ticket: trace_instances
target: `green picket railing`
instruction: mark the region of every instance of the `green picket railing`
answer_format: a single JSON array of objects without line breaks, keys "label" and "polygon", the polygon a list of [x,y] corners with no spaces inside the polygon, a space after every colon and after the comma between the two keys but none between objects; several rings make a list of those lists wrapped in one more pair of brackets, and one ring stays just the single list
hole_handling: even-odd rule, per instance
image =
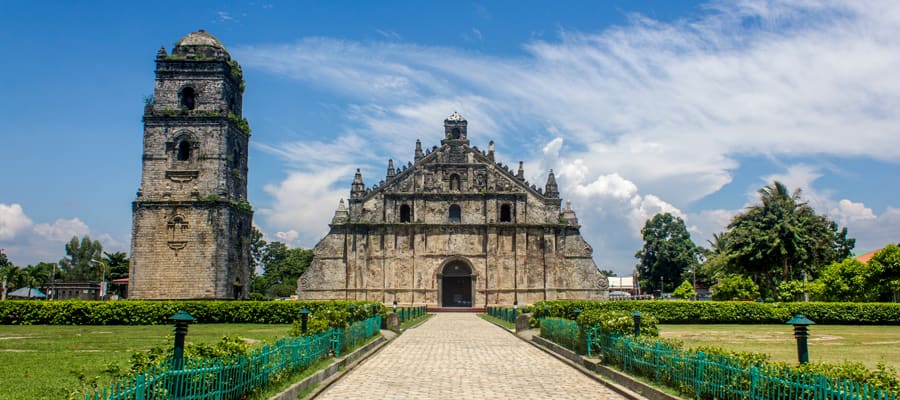
[{"label": "green picket railing", "polygon": [[401,324],[407,321],[413,320],[422,316],[426,314],[427,310],[426,306],[414,306],[412,307],[400,307],[396,309],[396,313]]},{"label": "green picket railing", "polygon": [[487,307],[486,311],[488,315],[502,320],[511,323],[515,324],[517,316],[520,314],[516,308],[500,307]]},{"label": "green picket railing", "polygon": [[571,320],[549,318],[541,320],[541,336],[582,354],[599,351],[605,364],[618,366],[627,372],[643,376],[656,382],[676,389],[697,399],[760,399],[859,400],[900,400],[900,392],[891,392],[852,380],[832,378],[816,374],[805,374],[784,366],[742,360],[726,355],[709,355],[699,351],[684,350],[656,340],[617,335],[607,335],[597,326],[584,329]]},{"label": "green picket railing", "polygon": [[206,359],[184,359],[182,369],[175,369],[171,360],[155,365],[143,373],[120,380],[107,388],[85,396],[84,400],[142,400],[165,399],[196,400],[214,399],[218,400],[237,399],[255,391],[266,390],[269,383],[284,372],[297,372],[326,357],[331,353],[336,356],[380,332],[381,316],[376,316],[354,323],[348,329],[332,329],[315,335],[282,339],[253,351],[246,356]]}]

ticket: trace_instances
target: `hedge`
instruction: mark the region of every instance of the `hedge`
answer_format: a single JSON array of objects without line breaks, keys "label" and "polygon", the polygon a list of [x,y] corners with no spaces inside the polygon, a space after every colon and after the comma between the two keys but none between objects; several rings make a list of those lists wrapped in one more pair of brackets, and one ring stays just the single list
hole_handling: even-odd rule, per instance
[{"label": "hedge", "polygon": [[139,300],[97,301],[65,300],[61,301],[8,300],[0,302],[0,325],[30,325],[34,324],[57,325],[151,325],[172,323],[167,319],[180,310],[184,310],[196,319],[196,323],[237,323],[290,324],[299,318],[299,311],[306,306],[314,315],[321,310],[331,309],[349,310],[351,305],[355,308],[352,314],[347,322],[360,321],[372,315],[374,304],[376,313],[384,316],[387,310],[381,303],[361,301],[143,301]]},{"label": "hedge", "polygon": [[729,301],[616,301],[612,302],[600,301],[555,300],[538,302],[533,305],[534,318],[551,317],[558,317],[574,319],[574,309],[606,311],[638,311],[649,313],[657,317],[662,324],[693,324],[697,323],[736,324],[783,324],[796,314],[802,314],[817,324],[870,325],[900,325],[900,303],[828,303],[820,302],[802,303],[764,303]]}]

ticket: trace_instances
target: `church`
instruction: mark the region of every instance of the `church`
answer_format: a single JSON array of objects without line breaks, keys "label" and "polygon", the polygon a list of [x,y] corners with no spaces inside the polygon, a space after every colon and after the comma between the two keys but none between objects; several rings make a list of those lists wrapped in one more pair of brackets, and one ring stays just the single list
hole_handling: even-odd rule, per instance
[{"label": "church", "polygon": [[424,150],[420,141],[415,144],[414,161],[398,167],[389,159],[384,179],[368,188],[359,169],[355,174],[347,204],[341,199],[330,225],[330,232],[315,246],[313,262],[298,281],[298,297],[303,300],[346,299],[405,304],[423,304],[433,307],[473,308],[492,305],[531,304],[537,301],[557,299],[608,299],[608,282],[593,261],[591,246],[581,237],[579,221],[569,203],[562,210],[560,194],[552,169],[543,188],[527,183],[521,161],[516,171],[496,161],[493,141],[486,151],[471,145],[467,133],[468,121],[456,112],[445,119],[441,144]]}]

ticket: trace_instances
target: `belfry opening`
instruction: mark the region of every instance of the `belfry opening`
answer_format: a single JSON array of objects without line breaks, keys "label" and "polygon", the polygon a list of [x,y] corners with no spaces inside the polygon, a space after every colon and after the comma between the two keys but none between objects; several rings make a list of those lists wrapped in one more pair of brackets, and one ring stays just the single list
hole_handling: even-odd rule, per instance
[{"label": "belfry opening", "polygon": [[456,260],[448,263],[443,267],[441,275],[441,293],[442,307],[473,307],[472,290],[472,285],[473,277],[472,270],[465,261]]}]

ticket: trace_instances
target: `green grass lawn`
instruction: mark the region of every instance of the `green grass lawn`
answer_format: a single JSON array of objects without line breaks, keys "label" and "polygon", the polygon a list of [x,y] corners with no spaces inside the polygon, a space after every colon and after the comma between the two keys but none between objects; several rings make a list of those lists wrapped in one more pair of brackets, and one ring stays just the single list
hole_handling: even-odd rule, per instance
[{"label": "green grass lawn", "polygon": [[[103,388],[109,383],[109,375],[103,372],[110,364],[117,364],[123,369],[128,369],[130,356],[133,351],[143,351],[165,342],[165,337],[173,333],[173,325],[157,325],[153,326],[0,326],[0,399],[8,400],[27,399],[65,399],[72,392],[80,388],[83,382],[97,381]],[[290,325],[232,324],[198,324],[189,326],[187,341],[197,343],[214,343],[226,335],[235,335],[263,343],[271,343],[277,338],[287,336]]]},{"label": "green grass lawn", "polygon": [[[900,326],[859,326],[837,325],[814,325],[810,327],[809,350],[810,362],[839,363],[845,361],[858,361],[873,370],[879,361],[900,371]],[[713,346],[732,350],[768,353],[773,361],[797,362],[797,349],[792,327],[788,325],[739,325],[729,324],[703,325],[699,324],[685,325],[660,325],[659,328],[661,337],[682,339],[687,347],[704,346]]]}]

